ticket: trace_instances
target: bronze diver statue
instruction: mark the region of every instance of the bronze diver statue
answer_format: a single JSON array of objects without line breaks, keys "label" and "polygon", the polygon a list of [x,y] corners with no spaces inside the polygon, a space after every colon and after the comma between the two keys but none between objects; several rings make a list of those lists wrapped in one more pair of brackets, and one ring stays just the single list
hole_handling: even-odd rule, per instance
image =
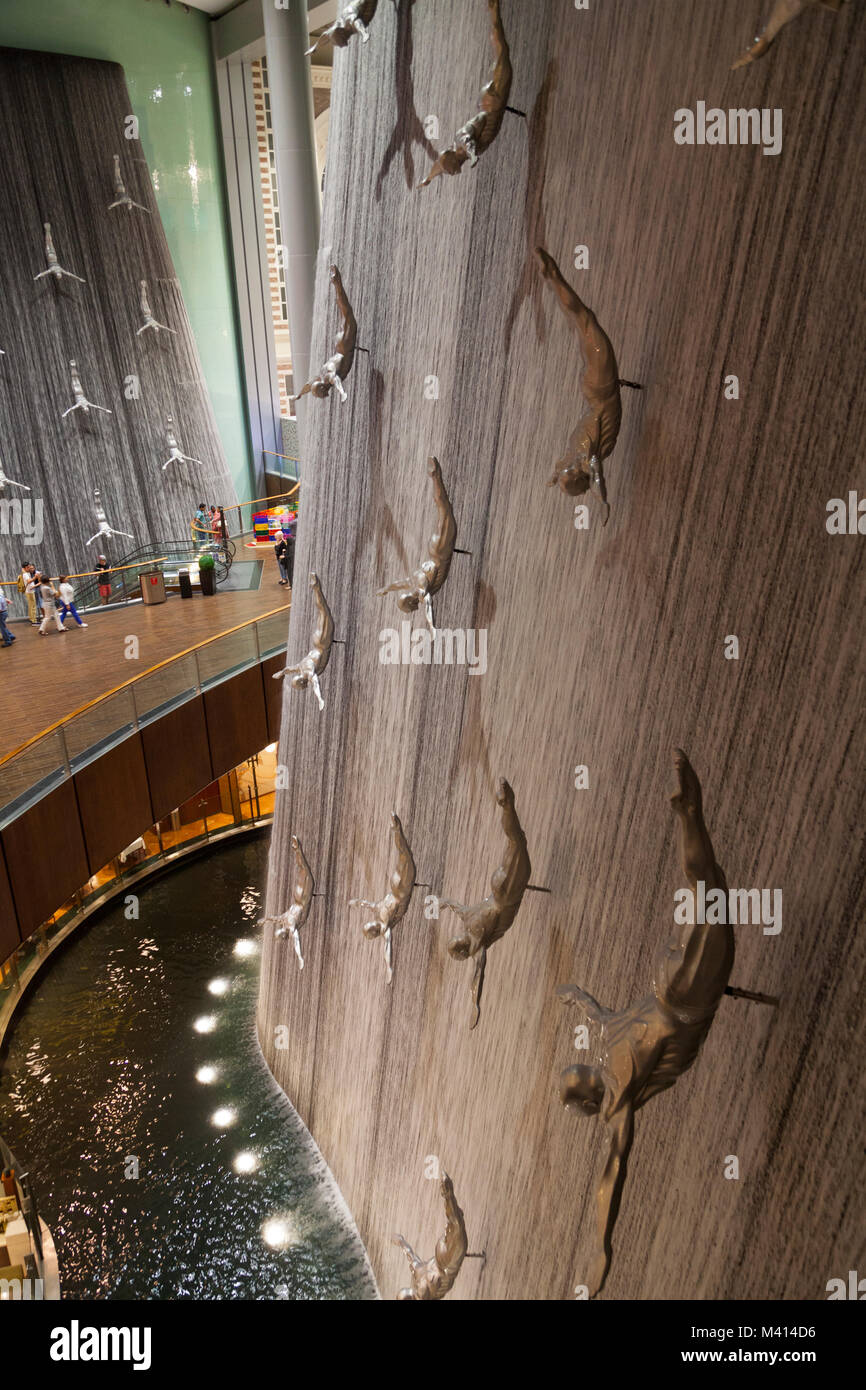
[{"label": "bronze diver statue", "polygon": [[268,916],[260,920],[258,925],[274,925],[274,937],[279,939],[291,934],[300,969],[304,969],[304,962],[301,950],[300,931],[307,921],[312,905],[315,885],[311,870],[297,836],[292,835],[291,844],[295,859],[295,868],[292,892],[292,903],[286,911],[276,916]]},{"label": "bronze diver statue", "polygon": [[317,610],[317,621],[313,632],[311,649],[297,665],[289,666],[274,674],[274,679],[282,679],[287,675],[292,675],[291,684],[294,689],[302,690],[311,684],[321,712],[324,708],[324,701],[321,692],[319,678],[327,666],[334,640],[334,620],[321,588],[321,584],[316,573],[310,572],[310,584]]},{"label": "bronze diver statue", "polygon": [[413,613],[423,601],[428,627],[432,636],[436,637],[431,598],[442,588],[449,574],[452,558],[455,552],[456,524],[450,500],[442,478],[440,465],[434,456],[428,460],[427,471],[432,480],[434,500],[437,508],[437,526],[428,543],[428,555],[407,578],[396,581],[377,591],[377,596],[383,596],[391,592],[398,592],[397,605],[401,612]]},{"label": "bronze diver statue", "polygon": [[457,132],[453,144],[441,152],[426,178],[419,184],[419,188],[426,187],[437,177],[443,174],[458,176],[467,160],[472,168],[477,164],[479,158],[492,144],[500,130],[506,111],[524,115],[508,104],[513,74],[509,48],[502,23],[500,0],[487,0],[491,23],[491,40],[495,57],[494,75],[482,90],[479,112]]},{"label": "bronze diver statue", "polygon": [[337,339],[334,353],[323,366],[319,375],[304,385],[296,398],[297,401],[309,392],[318,398],[326,398],[335,387],[343,403],[348,399],[342,383],[352,370],[357,338],[357,323],[350,303],[346,294],[338,267],[331,264],[330,278],[334,286],[337,302],[343,321],[343,328]]},{"label": "bronze diver statue", "polygon": [[[573,1065],[560,1073],[561,1102],[580,1116],[601,1115],[609,1133],[609,1152],[597,1194],[598,1248],[587,1285],[590,1298],[602,1290],[611,1264],[613,1230],[619,1210],[633,1138],[635,1111],[669,1087],[692,1066],[707,1035],[727,986],[734,960],[735,944],[731,924],[725,923],[683,925],[656,951],[652,993],[625,1010],[610,1011],[576,985],[562,986],[557,992],[564,1003],[577,1005],[601,1030],[601,1065]],[[728,895],[725,876],[717,862],[703,816],[701,785],[684,752],[676,749],[675,762],[679,785],[671,800],[681,825],[684,872],[694,892],[699,881]]]},{"label": "bronze diver statue", "polygon": [[354,899],[349,902],[349,907],[360,906],[371,909],[374,915],[372,920],[363,925],[363,934],[367,940],[383,939],[385,961],[387,974],[387,983],[391,983],[393,974],[392,959],[392,932],[405,915],[408,909],[416,879],[416,869],[414,860],[400,820],[395,811],[390,818],[398,860],[397,869],[390,875],[389,888],[383,899],[378,902]]},{"label": "bronze diver statue", "polygon": [[473,905],[464,905],[445,898],[440,899],[439,907],[451,910],[460,918],[464,928],[463,933],[448,942],[448,952],[454,960],[476,959],[471,986],[474,1014],[469,1028],[474,1030],[480,1019],[480,1009],[488,948],[504,936],[513,923],[529,883],[531,868],[526,839],[517,815],[513,790],[505,779],[499,779],[496,800],[502,810],[502,826],[507,842],[502,864],[494,872],[491,879],[491,893],[482,901]]},{"label": "bronze diver statue", "polygon": [[323,41],[330,39],[336,46],[345,47],[356,33],[364,44],[370,39],[369,26],[375,14],[379,0],[353,0],[342,8],[333,24],[328,27],[305,52],[305,56],[311,55]]},{"label": "bronze diver statue", "polygon": [[443,1170],[441,1174],[440,1191],[445,1205],[446,1223],[445,1234],[437,1243],[434,1255],[429,1261],[422,1261],[402,1235],[395,1235],[393,1242],[402,1249],[408,1260],[411,1273],[411,1287],[402,1288],[397,1295],[397,1301],[434,1301],[443,1299],[453,1287],[467,1253],[468,1247],[464,1215],[456,1200],[451,1178]]},{"label": "bronze diver statue", "polygon": [[610,516],[602,464],[612,453],[618,438],[622,413],[620,387],[641,389],[640,384],[620,379],[613,346],[594,314],[564,279],[555,261],[543,247],[536,247],[536,253],[544,279],[551,284],[565,315],[580,334],[586,365],[581,381],[581,390],[589,407],[570,437],[565,455],[559,462],[547,486],[558,485],[564,493],[576,496],[591,490],[605,506],[604,526]]}]

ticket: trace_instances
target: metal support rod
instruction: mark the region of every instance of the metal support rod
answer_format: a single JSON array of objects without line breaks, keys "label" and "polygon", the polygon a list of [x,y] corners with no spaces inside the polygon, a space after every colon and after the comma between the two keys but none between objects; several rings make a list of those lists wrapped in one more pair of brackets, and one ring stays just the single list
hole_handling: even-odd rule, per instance
[{"label": "metal support rod", "polygon": [[724,993],[736,998],[747,999],[752,1001],[762,1003],[774,1007],[778,1007],[780,1003],[780,998],[771,996],[762,993],[750,991],[742,988],[727,986]]},{"label": "metal support rod", "polygon": [[261,817],[261,807],[255,767],[255,758],[249,759],[252,775],[253,783],[255,791],[255,798],[257,810],[257,817]]}]

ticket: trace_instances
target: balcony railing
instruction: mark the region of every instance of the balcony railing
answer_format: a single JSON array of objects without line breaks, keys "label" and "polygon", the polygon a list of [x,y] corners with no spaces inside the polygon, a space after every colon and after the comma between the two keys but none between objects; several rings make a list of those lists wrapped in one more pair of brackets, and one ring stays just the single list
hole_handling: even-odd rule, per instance
[{"label": "balcony railing", "polygon": [[4,827],[71,776],[135,732],[221,682],[286,650],[288,610],[284,607],[261,616],[163,661],[61,720],[0,760],[0,828]]}]

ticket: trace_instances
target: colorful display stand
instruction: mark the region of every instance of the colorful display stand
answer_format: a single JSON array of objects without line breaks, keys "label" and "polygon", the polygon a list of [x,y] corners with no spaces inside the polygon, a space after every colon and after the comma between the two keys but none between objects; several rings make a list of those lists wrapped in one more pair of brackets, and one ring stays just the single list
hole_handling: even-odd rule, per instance
[{"label": "colorful display stand", "polygon": [[253,513],[253,539],[246,544],[251,548],[275,544],[282,528],[283,519],[288,516],[293,527],[298,513],[294,510],[287,510],[284,505]]}]

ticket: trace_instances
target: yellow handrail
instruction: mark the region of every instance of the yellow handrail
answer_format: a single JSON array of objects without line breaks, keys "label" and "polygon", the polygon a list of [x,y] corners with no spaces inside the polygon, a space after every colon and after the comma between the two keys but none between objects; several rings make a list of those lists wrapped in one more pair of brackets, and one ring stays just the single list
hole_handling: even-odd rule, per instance
[{"label": "yellow handrail", "polygon": [[291,498],[298,490],[300,486],[300,480],[297,481],[290,490],[283,493],[277,494],[271,497],[265,497],[253,499],[224,508],[225,511],[240,509],[244,507],[256,505],[265,502],[273,504],[285,499]]},{"label": "yellow handrail", "polygon": [[299,463],[300,459],[295,456],[286,455],[278,452],[267,450],[262,450],[263,454],[274,457],[278,457],[285,460]]},{"label": "yellow handrail", "polygon": [[157,671],[219,640],[252,625],[290,609],[290,602],[246,621],[200,642],[157,663],[151,667],[83,705],[46,728],[9,753],[0,757],[0,767],[75,718]]},{"label": "yellow handrail", "polygon": [[[157,557],[151,560],[141,560],[124,566],[110,566],[110,572],[114,574],[130,569],[142,569],[149,565],[166,562],[166,557]],[[107,575],[109,571],[94,571],[66,575],[68,579],[96,577],[103,573]],[[17,579],[13,581],[0,581],[0,587],[17,587]],[[48,576],[49,580],[59,579],[59,576]]]}]

